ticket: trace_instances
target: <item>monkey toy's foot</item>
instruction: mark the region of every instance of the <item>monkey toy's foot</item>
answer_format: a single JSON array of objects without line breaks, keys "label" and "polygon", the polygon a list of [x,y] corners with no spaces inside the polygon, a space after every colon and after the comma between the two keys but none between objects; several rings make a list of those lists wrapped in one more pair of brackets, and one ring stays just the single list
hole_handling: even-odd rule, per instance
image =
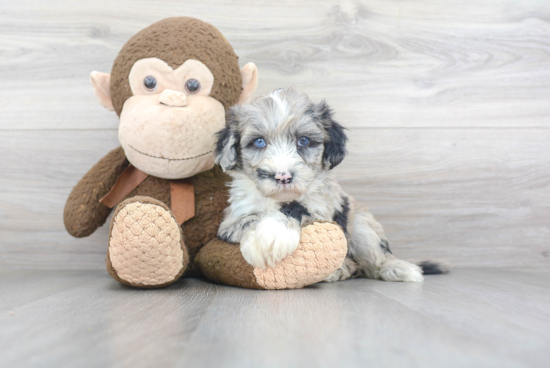
[{"label": "monkey toy's foot", "polygon": [[109,240],[109,246],[106,261],[108,271],[113,278],[126,285],[144,288],[154,288],[168,285],[180,278],[188,264],[188,253],[183,241],[181,229],[169,209],[164,203],[149,197],[142,197],[136,196],[120,203],[115,210],[110,227]]},{"label": "monkey toy's foot", "polygon": [[278,263],[274,267],[256,268],[246,262],[243,257],[237,244],[230,244],[217,239],[212,240],[201,249],[195,260],[205,277],[212,281],[230,285],[258,289],[291,289],[300,288],[325,280],[343,264],[347,251],[347,242],[342,228],[334,223],[322,222],[315,222],[302,228],[300,244],[293,253]]}]

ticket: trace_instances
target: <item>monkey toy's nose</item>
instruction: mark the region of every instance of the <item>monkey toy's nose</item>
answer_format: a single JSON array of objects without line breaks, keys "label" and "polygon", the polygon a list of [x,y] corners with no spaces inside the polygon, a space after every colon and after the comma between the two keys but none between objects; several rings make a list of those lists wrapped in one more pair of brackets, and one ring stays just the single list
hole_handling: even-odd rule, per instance
[{"label": "monkey toy's nose", "polygon": [[168,89],[166,89],[159,95],[159,103],[172,107],[184,107],[187,105],[187,101],[186,94],[182,92],[177,91]]},{"label": "monkey toy's nose", "polygon": [[291,173],[287,172],[277,172],[275,175],[275,181],[279,184],[290,184],[292,181],[292,177]]}]

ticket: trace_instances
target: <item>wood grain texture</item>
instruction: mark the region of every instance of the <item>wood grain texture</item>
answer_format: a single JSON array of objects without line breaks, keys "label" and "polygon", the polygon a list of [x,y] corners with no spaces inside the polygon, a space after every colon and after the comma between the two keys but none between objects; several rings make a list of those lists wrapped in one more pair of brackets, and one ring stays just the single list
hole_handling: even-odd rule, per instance
[{"label": "wood grain texture", "polygon": [[395,253],[404,258],[445,258],[459,266],[549,266],[550,260],[550,59],[550,4],[542,1],[364,1],[161,1],[0,1],[0,159],[0,266],[18,268],[103,269],[108,229],[102,228],[89,238],[74,240],[62,229],[62,207],[72,187],[92,165],[117,144],[118,117],[98,106],[89,83],[90,70],[109,71],[119,49],[134,33],[157,20],[174,15],[195,16],[216,25],[232,43],[242,64],[253,60],[260,69],[259,94],[293,84],[317,100],[326,99],[335,110],[338,121],[350,128],[350,155],[337,170],[345,189],[371,209],[385,227]]},{"label": "wood grain texture", "polygon": [[93,3],[69,1],[51,1],[44,3],[35,1],[2,2],[0,38],[2,57],[0,72],[4,86],[0,93],[2,129],[83,129],[116,128],[116,118],[98,107],[89,84],[89,73],[93,70],[109,71],[120,48],[137,31],[162,18],[177,15],[194,16],[215,24],[232,43],[242,63],[253,61],[259,66],[261,78],[259,92],[263,93],[282,86],[296,85],[316,99],[327,98],[348,126],[409,127],[477,127],[481,126],[510,127],[548,127],[550,87],[546,81],[550,79],[549,57],[550,49],[550,6],[544,1],[448,1],[442,2],[420,1],[410,2],[388,1],[264,1],[245,2],[223,1],[99,1]]},{"label": "wood grain texture", "polygon": [[195,279],[188,279],[161,290],[138,290],[125,287],[113,280],[103,271],[0,271],[0,365],[8,367],[43,366],[91,367],[108,366],[287,367],[546,367],[550,354],[550,294],[549,269],[487,270],[470,269],[439,276],[428,276],[424,284],[392,283],[370,280],[352,280],[330,284],[319,284],[300,290],[268,291],[249,290],[217,285]]}]

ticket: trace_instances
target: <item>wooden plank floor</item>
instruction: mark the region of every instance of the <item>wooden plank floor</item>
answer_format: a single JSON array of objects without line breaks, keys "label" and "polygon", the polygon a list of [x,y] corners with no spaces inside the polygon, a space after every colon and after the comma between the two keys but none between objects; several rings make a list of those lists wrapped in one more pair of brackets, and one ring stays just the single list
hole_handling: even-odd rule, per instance
[{"label": "wooden plank floor", "polygon": [[550,1],[530,0],[414,0],[263,0],[243,1],[209,0],[102,0],[91,1],[41,0],[0,1],[0,193],[0,267],[19,269],[104,269],[108,225],[88,238],[75,240],[65,230],[62,217],[65,202],[74,185],[106,153],[117,146],[118,116],[98,105],[88,78],[92,70],[108,72],[122,45],[139,30],[165,17],[185,15],[200,18],[217,26],[233,46],[242,65],[250,61],[258,64],[260,79],[257,95],[291,84],[308,93],[315,102],[325,98],[334,109],[339,122],[350,129],[349,156],[336,170],[345,190],[370,209],[385,227],[394,253],[403,258],[441,257],[463,267],[550,267],[550,42]]},{"label": "wooden plank floor", "polygon": [[118,284],[102,271],[0,271],[0,367],[105,367],[109,366],[154,367],[180,366],[193,367],[436,367],[547,367],[550,356],[550,269],[458,269],[448,275],[428,277],[423,284],[393,283],[362,279],[330,284],[318,284],[302,290],[258,291],[216,285],[196,279],[187,279],[161,290],[135,290]]}]

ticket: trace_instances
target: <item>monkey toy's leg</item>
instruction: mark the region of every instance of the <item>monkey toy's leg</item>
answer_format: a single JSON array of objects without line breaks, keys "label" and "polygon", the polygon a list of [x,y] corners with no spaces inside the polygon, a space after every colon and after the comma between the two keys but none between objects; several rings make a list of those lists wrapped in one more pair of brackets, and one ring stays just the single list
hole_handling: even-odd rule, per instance
[{"label": "monkey toy's leg", "polygon": [[129,286],[145,288],[155,288],[168,285],[180,278],[187,266],[189,259],[186,247],[184,243],[181,229],[170,210],[164,203],[149,197],[136,196],[120,203],[113,214],[109,234],[109,246],[106,260],[108,272],[118,281]]},{"label": "monkey toy's leg", "polygon": [[272,267],[268,266],[264,269],[251,266],[245,261],[237,244],[230,244],[215,238],[204,246],[198,254],[195,261],[206,278],[212,281],[235,286],[258,289],[288,289],[301,288],[322,281],[336,271],[343,264],[347,251],[347,243],[345,235],[340,226],[334,223],[322,222],[315,222],[302,228],[300,244],[293,253]]}]

